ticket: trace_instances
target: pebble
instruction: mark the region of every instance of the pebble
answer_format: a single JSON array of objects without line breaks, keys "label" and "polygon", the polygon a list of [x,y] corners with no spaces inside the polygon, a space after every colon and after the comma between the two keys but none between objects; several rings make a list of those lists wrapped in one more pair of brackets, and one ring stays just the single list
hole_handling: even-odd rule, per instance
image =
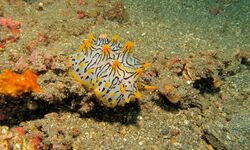
[{"label": "pebble", "polygon": [[142,120],[144,118],[142,116],[138,116],[137,118],[138,120]]},{"label": "pebble", "polygon": [[44,10],[44,5],[41,1],[38,5],[38,10]]},{"label": "pebble", "polygon": [[141,34],[141,36],[145,36],[146,34],[146,32],[145,32]]},{"label": "pebble", "polygon": [[143,144],[142,140],[141,142],[140,140],[139,145],[142,146]]}]

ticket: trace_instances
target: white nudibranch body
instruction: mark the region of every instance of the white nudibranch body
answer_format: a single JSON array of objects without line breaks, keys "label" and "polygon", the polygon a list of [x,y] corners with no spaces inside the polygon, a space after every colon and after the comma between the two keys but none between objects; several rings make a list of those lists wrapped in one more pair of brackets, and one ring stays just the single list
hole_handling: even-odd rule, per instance
[{"label": "white nudibranch body", "polygon": [[142,64],[135,58],[131,55],[131,51],[133,44],[129,41],[122,45],[118,40],[118,36],[114,36],[110,41],[104,33],[97,38],[92,35],[88,35],[88,39],[84,40],[82,45],[77,50],[77,52],[70,57],[72,68],[70,72],[74,79],[78,81],[89,91],[93,91],[97,99],[103,104],[108,107],[123,106],[127,103],[136,99],[140,99],[141,95],[138,90],[138,83],[137,78],[141,75],[145,68],[149,64]]}]

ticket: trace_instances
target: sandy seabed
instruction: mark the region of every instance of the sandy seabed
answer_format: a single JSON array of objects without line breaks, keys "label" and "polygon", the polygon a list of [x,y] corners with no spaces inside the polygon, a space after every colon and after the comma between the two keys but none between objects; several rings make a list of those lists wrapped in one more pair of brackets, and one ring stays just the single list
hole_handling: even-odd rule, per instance
[{"label": "sandy seabed", "polygon": [[[0,70],[7,69],[20,73],[29,68],[38,75],[38,84],[42,87],[43,93],[28,93],[15,98],[3,95],[0,96],[0,149],[11,149],[19,147],[30,149],[143,149],[151,150],[166,149],[249,149],[250,131],[250,44],[250,0],[215,0],[207,2],[201,1],[157,0],[126,0],[122,1],[104,0],[44,0],[40,1],[32,0],[0,0],[0,66]],[[90,32],[96,37],[105,32],[110,39],[114,35],[119,35],[122,44],[129,40],[134,41],[133,55],[142,62],[148,62],[152,65],[145,71],[140,80],[146,84],[157,86],[159,90],[148,90],[140,89],[142,96],[141,100],[114,109],[110,109],[100,105],[83,87],[68,75],[68,58],[82,43]]]}]

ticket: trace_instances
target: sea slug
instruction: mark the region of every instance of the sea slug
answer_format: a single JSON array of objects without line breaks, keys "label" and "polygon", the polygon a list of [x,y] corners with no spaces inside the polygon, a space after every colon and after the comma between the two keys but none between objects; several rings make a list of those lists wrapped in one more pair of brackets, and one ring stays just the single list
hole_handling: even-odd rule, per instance
[{"label": "sea slug", "polygon": [[127,41],[123,46],[118,40],[118,36],[113,36],[111,40],[107,38],[107,34],[102,34],[97,38],[90,34],[89,34],[87,39],[83,41],[83,43],[70,58],[70,62],[72,67],[70,74],[73,78],[81,83],[89,92],[93,92],[98,100],[107,107],[124,106],[125,104],[140,98],[141,96],[140,92],[138,91],[139,81],[137,81],[138,78],[149,65],[149,63],[141,63],[135,58],[131,56],[131,52],[133,44],[131,41]]}]

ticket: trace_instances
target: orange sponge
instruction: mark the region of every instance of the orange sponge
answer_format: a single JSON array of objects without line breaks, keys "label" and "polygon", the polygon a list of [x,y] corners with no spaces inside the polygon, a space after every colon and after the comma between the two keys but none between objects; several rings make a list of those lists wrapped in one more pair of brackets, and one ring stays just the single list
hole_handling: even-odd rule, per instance
[{"label": "orange sponge", "polygon": [[30,70],[26,70],[24,73],[20,74],[15,73],[7,69],[4,69],[0,75],[0,94],[7,95],[15,97],[24,93],[29,92],[41,92],[41,89],[37,83],[37,75],[35,74]]}]

